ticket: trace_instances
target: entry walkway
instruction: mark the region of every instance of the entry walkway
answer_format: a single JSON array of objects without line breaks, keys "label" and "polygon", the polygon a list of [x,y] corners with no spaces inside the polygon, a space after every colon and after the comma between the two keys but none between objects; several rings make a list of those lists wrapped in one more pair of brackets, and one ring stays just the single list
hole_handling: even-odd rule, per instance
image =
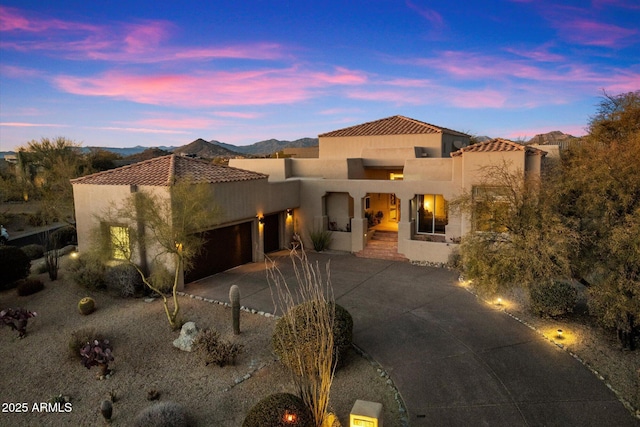
[{"label": "entry walkway", "polygon": [[[309,253],[309,260],[319,263],[322,271],[328,261],[336,301],[350,312],[354,319],[354,341],[386,369],[406,402],[410,426],[579,426],[636,426],[640,424],[623,406],[612,392],[586,368],[566,353],[502,312],[487,306],[456,284],[457,275],[444,269],[414,266],[409,263],[358,258],[349,254],[335,253],[323,254]],[[274,304],[266,278],[265,264],[245,265],[187,285],[185,292],[227,302],[229,288],[233,283],[241,287],[241,305],[273,313]],[[290,286],[296,283],[287,252],[272,254]]]}]

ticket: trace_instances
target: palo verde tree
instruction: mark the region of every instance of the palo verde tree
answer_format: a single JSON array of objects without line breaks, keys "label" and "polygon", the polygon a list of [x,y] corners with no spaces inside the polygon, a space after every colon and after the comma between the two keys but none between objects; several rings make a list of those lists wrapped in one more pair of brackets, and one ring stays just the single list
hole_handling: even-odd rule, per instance
[{"label": "palo verde tree", "polygon": [[580,236],[578,249],[572,259],[573,274],[584,284],[589,287],[588,300],[590,310],[605,326],[616,328],[624,347],[633,348],[640,333],[639,321],[640,317],[640,170],[637,163],[640,158],[640,90],[613,96],[605,93],[595,116],[591,118],[588,129],[589,133],[579,145],[572,146],[562,158],[562,181],[558,191],[562,201],[558,208],[565,220]]},{"label": "palo verde tree", "polygon": [[556,196],[550,188],[542,185],[539,176],[525,176],[521,170],[513,170],[508,163],[483,168],[483,182],[470,193],[464,194],[450,203],[451,208],[471,216],[474,230],[463,237],[460,248],[461,262],[465,278],[472,280],[476,289],[484,295],[492,296],[518,286],[530,289],[535,286],[547,284],[551,281],[570,278],[570,254],[576,238],[575,233],[563,224],[560,217],[554,210]]},{"label": "palo verde tree", "polygon": [[[122,203],[110,207],[106,213],[98,218],[102,226],[95,230],[96,237],[101,243],[101,259],[117,258],[132,265],[137,270],[146,286],[161,297],[169,324],[173,328],[178,327],[178,317],[180,309],[177,293],[182,277],[183,271],[191,268],[196,255],[201,251],[204,241],[201,232],[213,225],[218,215],[219,210],[212,206],[212,193],[208,184],[182,180],[157,192],[140,191],[133,193]],[[166,265],[171,265],[173,270],[173,282],[171,288],[171,302],[153,275],[147,275],[145,260],[147,256],[151,257],[152,270],[159,271]],[[115,234],[110,231],[108,224],[123,224]]]},{"label": "palo verde tree", "polygon": [[39,141],[34,140],[18,150],[18,165],[17,172],[25,192],[25,199],[29,199],[29,191],[42,201],[41,213],[45,222],[56,220],[63,221],[74,216],[72,187],[69,180],[91,172],[90,165],[80,151],[80,145],[61,136],[53,139],[43,138]]}]

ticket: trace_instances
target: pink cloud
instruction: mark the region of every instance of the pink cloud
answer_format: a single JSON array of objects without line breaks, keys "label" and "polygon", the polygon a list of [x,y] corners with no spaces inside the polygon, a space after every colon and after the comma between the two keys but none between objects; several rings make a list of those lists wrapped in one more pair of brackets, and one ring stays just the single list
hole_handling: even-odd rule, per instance
[{"label": "pink cloud", "polygon": [[[220,58],[251,59],[263,60],[268,59],[278,59],[284,57],[282,46],[274,43],[254,43],[245,45],[190,47],[170,45],[170,37],[174,30],[174,25],[168,21],[150,20],[134,23],[111,23],[103,25],[90,25],[54,19],[44,19],[31,17],[16,8],[1,8],[0,21],[0,30],[8,34],[0,41],[2,48],[25,52],[42,51],[69,59],[80,60],[84,59],[133,63],[150,63],[170,61],[205,60]],[[18,31],[31,31],[33,38],[14,40],[9,36]]]},{"label": "pink cloud", "polygon": [[538,62],[559,62],[565,60],[565,56],[548,52],[547,46],[543,46],[535,49],[526,50],[524,49],[508,48],[504,49],[505,51],[524,58],[532,60]]},{"label": "pink cloud", "polygon": [[558,24],[558,31],[568,40],[580,44],[615,48],[623,46],[633,42],[630,38],[638,34],[638,30],[621,27],[616,25],[608,24],[586,19],[576,19],[562,22]]},{"label": "pink cloud", "polygon": [[172,25],[164,21],[150,21],[143,24],[138,24],[128,25],[129,28],[124,37],[125,51],[128,53],[142,53],[150,49],[156,48],[160,43],[168,38],[169,29]]},{"label": "pink cloud", "polygon": [[424,7],[419,6],[410,1],[405,2],[409,8],[415,11],[424,18],[432,24],[437,27],[441,27],[444,25],[444,21],[441,15],[437,12],[435,10]]},{"label": "pink cloud", "polygon": [[187,118],[179,118],[160,117],[156,118],[152,118],[139,120],[134,123],[138,126],[156,128],[185,129],[205,129],[220,123],[220,121],[204,118],[191,117]]},{"label": "pink cloud", "polygon": [[610,7],[616,7],[634,10],[640,10],[640,4],[635,0],[592,0],[592,4],[597,8]]},{"label": "pink cloud", "polygon": [[276,43],[253,43],[255,44],[228,46],[217,48],[201,48],[181,49],[167,53],[167,57],[177,59],[191,59],[195,60],[221,58],[250,59],[277,59],[283,57],[282,46]]},{"label": "pink cloud", "polygon": [[334,108],[330,109],[326,109],[318,112],[318,114],[325,115],[342,115],[356,113],[361,113],[363,109],[357,108]]},{"label": "pink cloud", "polygon": [[261,113],[238,112],[230,111],[217,111],[219,112],[214,112],[213,115],[221,117],[237,118],[244,119],[254,119],[262,117],[264,115]]},{"label": "pink cloud", "polygon": [[130,74],[112,71],[95,77],[58,76],[54,81],[60,89],[73,94],[89,96],[102,96],[148,104],[161,105],[176,105],[190,107],[233,105],[256,105],[293,103],[314,97],[316,91],[333,86],[363,84],[367,78],[361,73],[344,69],[337,69],[334,73],[314,72],[294,68],[285,69],[274,69],[233,72],[198,72],[190,74],[162,74],[152,75]]},{"label": "pink cloud", "polygon": [[19,79],[27,78],[42,77],[43,73],[38,70],[18,66],[6,65],[0,65],[0,75],[8,78]]},{"label": "pink cloud", "polygon": [[173,130],[163,129],[144,128],[126,127],[119,127],[109,126],[107,127],[87,127],[87,129],[91,129],[111,131],[117,131],[138,133],[153,134],[187,134],[190,132]]},{"label": "pink cloud", "polygon": [[73,31],[77,30],[88,31],[95,31],[96,27],[88,24],[52,19],[45,19],[33,17],[28,17],[16,8],[0,6],[0,31],[13,31],[42,32],[48,30],[66,30]]},{"label": "pink cloud", "polygon": [[68,125],[56,124],[39,123],[17,122],[0,122],[0,126],[13,127],[68,127]]}]

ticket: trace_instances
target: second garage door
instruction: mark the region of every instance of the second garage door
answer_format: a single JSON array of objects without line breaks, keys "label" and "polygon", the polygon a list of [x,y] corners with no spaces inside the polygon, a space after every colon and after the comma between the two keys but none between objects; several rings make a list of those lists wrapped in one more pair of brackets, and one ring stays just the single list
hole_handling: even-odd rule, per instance
[{"label": "second garage door", "polygon": [[235,225],[207,231],[203,233],[205,241],[202,251],[194,261],[193,267],[189,271],[185,272],[185,283],[192,282],[201,278],[209,276],[252,261],[252,246],[251,231],[252,221]]}]

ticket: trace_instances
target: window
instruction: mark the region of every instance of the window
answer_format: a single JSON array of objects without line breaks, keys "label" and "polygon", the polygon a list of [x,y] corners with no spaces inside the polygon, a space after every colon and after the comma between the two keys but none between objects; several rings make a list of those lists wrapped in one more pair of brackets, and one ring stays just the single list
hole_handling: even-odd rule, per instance
[{"label": "window", "polygon": [[472,191],[474,206],[472,217],[473,227],[474,231],[487,232],[497,232],[499,233],[507,231],[506,222],[509,214],[508,191],[508,187],[492,186],[474,186]]},{"label": "window", "polygon": [[417,211],[416,220],[418,233],[431,234],[445,234],[445,229],[448,222],[448,216],[445,199],[442,195],[430,194],[425,195],[417,195]]},{"label": "window", "polygon": [[130,249],[129,228],[125,226],[109,226],[109,234],[111,253],[111,257],[114,259],[120,259],[122,260],[130,258]]}]

